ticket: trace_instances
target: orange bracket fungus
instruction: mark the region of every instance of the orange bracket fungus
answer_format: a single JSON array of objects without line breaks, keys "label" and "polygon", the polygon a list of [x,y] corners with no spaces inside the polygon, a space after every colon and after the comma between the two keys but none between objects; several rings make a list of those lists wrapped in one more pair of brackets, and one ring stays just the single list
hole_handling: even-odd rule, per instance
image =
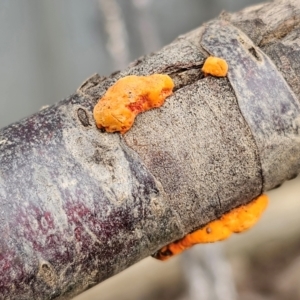
[{"label": "orange bracket fungus", "polygon": [[227,238],[233,233],[240,233],[254,226],[265,209],[268,203],[268,199],[267,195],[263,194],[248,204],[238,207],[223,215],[220,219],[212,221],[202,228],[192,233],[188,234],[183,238],[164,247],[155,254],[155,257],[160,260],[166,260],[172,256],[180,253],[196,244],[203,243],[209,243],[221,241]]},{"label": "orange bracket fungus", "polygon": [[228,65],[226,61],[224,59],[216,57],[211,56],[207,58],[202,68],[202,70],[205,76],[210,75],[218,77],[224,77],[227,75],[228,69]]},{"label": "orange bracket fungus", "polygon": [[171,95],[174,85],[173,81],[168,75],[158,74],[154,74],[149,76],[127,76],[120,79],[112,86],[107,91],[94,108],[94,117],[97,127],[105,129],[108,132],[114,132],[118,131],[123,134],[127,132],[132,126],[136,116],[138,114],[145,111],[162,106],[166,98]]}]

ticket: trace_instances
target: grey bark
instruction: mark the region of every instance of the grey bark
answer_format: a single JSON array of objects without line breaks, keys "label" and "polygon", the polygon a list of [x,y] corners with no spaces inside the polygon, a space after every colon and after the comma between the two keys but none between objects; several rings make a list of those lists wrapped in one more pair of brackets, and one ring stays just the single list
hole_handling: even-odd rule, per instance
[{"label": "grey bark", "polygon": [[[158,52],[135,61],[126,70],[113,74],[107,78],[96,75],[87,80],[74,95],[59,103],[0,131],[0,237],[0,294],[3,299],[68,299],[153,253],[165,244],[180,238],[233,208],[250,201],[266,190],[277,186],[300,173],[300,137],[299,133],[300,91],[300,4],[298,0],[282,0],[253,7],[235,14],[223,13],[220,18],[180,37]],[[144,75],[153,73],[167,73],[175,80],[175,92],[160,109],[155,109],[138,116],[132,129],[125,136],[100,132],[94,125],[92,110],[97,101],[117,79],[131,74]],[[230,69],[227,78],[202,77],[201,67],[208,54],[223,56],[228,60]]]}]

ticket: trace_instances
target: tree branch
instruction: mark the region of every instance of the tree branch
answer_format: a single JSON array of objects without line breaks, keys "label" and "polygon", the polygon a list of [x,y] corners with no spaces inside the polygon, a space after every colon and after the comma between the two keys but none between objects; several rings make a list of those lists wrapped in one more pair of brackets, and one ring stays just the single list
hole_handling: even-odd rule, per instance
[{"label": "tree branch", "polygon": [[[219,18],[179,38],[158,52],[135,61],[125,70],[106,78],[96,75],[87,80],[71,97],[24,120],[0,130],[0,213],[2,242],[0,246],[0,292],[5,299],[68,299],[150,255],[164,245],[175,240],[217,218],[226,212],[257,197],[262,191],[275,187],[298,174],[300,170],[299,102],[300,92],[299,30],[300,26],[300,3],[296,0],[282,0],[253,7],[232,15],[224,13]],[[145,75],[154,73],[168,73],[175,81],[175,92],[161,108],[139,115],[133,128],[125,135],[103,133],[96,129],[92,115],[92,110],[97,101],[116,80],[127,75]],[[202,77],[201,67],[208,54],[224,56],[229,63],[229,78]]]}]

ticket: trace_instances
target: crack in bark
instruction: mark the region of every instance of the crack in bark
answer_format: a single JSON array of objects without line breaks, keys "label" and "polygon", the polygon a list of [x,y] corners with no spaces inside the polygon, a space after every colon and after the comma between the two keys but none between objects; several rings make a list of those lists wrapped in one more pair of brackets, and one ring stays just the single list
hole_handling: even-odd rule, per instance
[{"label": "crack in bark", "polygon": [[202,71],[201,71],[203,64],[202,62],[201,64],[196,66],[185,68],[180,68],[180,69],[168,74],[172,79],[173,80],[175,85],[173,90],[174,92],[179,90],[200,80],[204,78],[204,75]]}]

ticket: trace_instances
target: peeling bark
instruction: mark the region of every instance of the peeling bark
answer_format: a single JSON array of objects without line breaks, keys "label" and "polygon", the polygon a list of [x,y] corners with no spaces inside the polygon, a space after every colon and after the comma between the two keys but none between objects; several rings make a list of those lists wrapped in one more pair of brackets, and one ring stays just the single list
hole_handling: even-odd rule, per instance
[{"label": "peeling bark", "polygon": [[[107,78],[95,75],[86,81],[70,98],[0,131],[0,237],[0,294],[3,299],[68,299],[150,255],[164,245],[175,240],[217,218],[229,210],[253,199],[263,191],[272,188],[300,173],[300,137],[299,132],[300,98],[300,4],[298,0],[281,1],[254,6],[236,14],[223,13],[220,18],[182,36],[158,52],[138,60],[123,71],[115,73]],[[175,92],[160,109],[155,109],[138,116],[132,129],[124,136],[100,132],[94,125],[92,110],[98,99],[119,78],[129,75],[146,75],[155,73],[169,74],[175,82]],[[201,67],[208,54],[223,56],[229,61],[229,78],[202,77]]]}]

